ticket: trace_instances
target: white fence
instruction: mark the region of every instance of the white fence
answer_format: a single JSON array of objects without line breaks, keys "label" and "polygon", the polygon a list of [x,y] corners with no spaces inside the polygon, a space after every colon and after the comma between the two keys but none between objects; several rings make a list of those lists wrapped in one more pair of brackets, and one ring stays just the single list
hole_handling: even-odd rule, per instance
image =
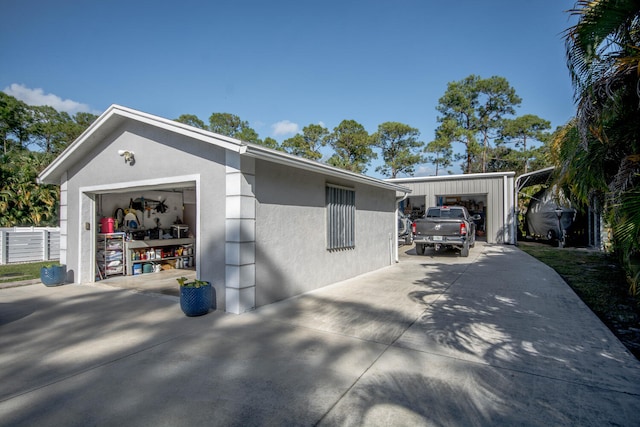
[{"label": "white fence", "polygon": [[0,264],[18,263],[57,260],[60,258],[60,229],[47,227],[15,227],[11,228],[0,228]]}]

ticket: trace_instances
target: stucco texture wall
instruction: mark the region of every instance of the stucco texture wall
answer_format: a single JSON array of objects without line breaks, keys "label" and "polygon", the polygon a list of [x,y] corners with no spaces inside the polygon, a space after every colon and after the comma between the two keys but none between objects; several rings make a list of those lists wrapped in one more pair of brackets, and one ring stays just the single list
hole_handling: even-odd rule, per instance
[{"label": "stucco texture wall", "polygon": [[[184,176],[195,176],[193,186],[199,185],[199,205],[197,257],[201,279],[212,281],[216,287],[219,303],[223,304],[224,299],[225,229],[225,154],[223,149],[210,144],[137,122],[127,122],[123,126],[104,136],[100,144],[96,145],[83,159],[67,171],[67,210],[68,232],[67,264],[75,282],[91,281],[93,241],[96,231],[96,212],[92,210],[92,200],[96,192],[108,192],[110,187],[125,185],[132,187],[157,180],[170,181],[175,177],[176,181],[184,180]],[[135,165],[128,164],[116,153],[120,150],[135,151]],[[93,225],[89,231],[85,229],[86,221]]]},{"label": "stucco texture wall", "polygon": [[[345,182],[318,174],[262,161],[256,161],[256,305],[261,306],[389,265],[393,259],[390,237],[395,231],[395,192],[370,186]],[[329,252],[326,248],[326,229],[325,188],[327,183],[354,188],[356,196],[356,248]]]}]

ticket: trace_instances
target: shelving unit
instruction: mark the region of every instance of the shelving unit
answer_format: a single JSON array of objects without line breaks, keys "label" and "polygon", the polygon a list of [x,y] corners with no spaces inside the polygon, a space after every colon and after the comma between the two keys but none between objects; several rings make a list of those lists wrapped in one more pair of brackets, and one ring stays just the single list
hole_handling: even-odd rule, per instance
[{"label": "shelving unit", "polygon": [[99,233],[97,236],[96,251],[96,262],[99,272],[100,278],[104,278],[114,275],[125,275],[127,270],[126,268],[125,249],[125,233]]},{"label": "shelving unit", "polygon": [[[126,251],[127,265],[127,274],[131,275],[134,274],[145,273],[144,269],[144,265],[170,263],[176,268],[182,268],[177,265],[187,263],[189,268],[194,268],[195,252],[195,239],[191,238],[179,238],[175,239],[133,240],[127,243]],[[144,253],[144,259],[141,258]]]}]

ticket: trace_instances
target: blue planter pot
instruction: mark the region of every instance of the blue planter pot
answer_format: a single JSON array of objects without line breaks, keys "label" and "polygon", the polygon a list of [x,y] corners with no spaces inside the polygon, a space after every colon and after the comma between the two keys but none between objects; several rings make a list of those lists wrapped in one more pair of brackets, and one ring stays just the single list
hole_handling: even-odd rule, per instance
[{"label": "blue planter pot", "polygon": [[213,299],[213,289],[211,283],[207,282],[207,284],[198,288],[192,287],[188,284],[185,286],[180,286],[180,306],[185,315],[190,317],[203,315],[208,313],[212,305]]},{"label": "blue planter pot", "polygon": [[46,286],[57,286],[65,283],[67,273],[66,269],[66,265],[55,265],[57,266],[46,267],[42,267],[40,274],[41,282]]}]

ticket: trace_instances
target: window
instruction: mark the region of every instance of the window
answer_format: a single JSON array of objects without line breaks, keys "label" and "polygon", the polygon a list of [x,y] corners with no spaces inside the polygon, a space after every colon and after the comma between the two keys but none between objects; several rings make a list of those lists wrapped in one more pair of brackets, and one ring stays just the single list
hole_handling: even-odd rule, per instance
[{"label": "window", "polygon": [[326,190],[327,231],[327,249],[330,250],[351,248],[355,247],[355,191],[349,188],[327,185]]}]

